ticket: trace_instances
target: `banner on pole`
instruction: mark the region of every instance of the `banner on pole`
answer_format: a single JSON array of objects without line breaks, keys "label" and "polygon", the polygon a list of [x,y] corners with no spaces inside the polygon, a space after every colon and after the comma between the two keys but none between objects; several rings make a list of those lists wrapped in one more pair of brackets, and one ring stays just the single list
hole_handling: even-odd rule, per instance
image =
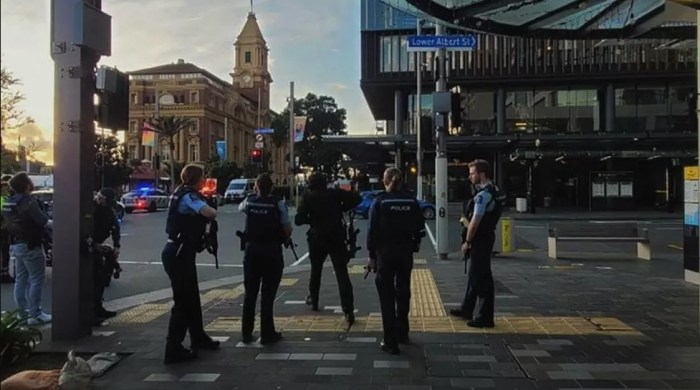
[{"label": "banner on pole", "polygon": [[305,132],[305,128],[307,120],[307,116],[294,116],[294,142],[297,143],[303,141]]},{"label": "banner on pole", "polygon": [[226,142],[223,140],[218,140],[220,141],[216,141],[216,148],[217,154],[220,160],[224,161],[226,158]]}]

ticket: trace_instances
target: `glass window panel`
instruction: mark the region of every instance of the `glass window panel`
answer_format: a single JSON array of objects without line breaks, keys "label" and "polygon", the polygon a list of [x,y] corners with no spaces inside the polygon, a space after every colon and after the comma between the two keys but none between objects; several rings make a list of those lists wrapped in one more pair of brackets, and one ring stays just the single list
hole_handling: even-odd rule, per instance
[{"label": "glass window panel", "polygon": [[392,36],[391,39],[391,69],[394,73],[399,71],[400,57],[400,37],[396,36]]},{"label": "glass window panel", "polygon": [[462,135],[492,134],[496,133],[495,112],[495,92],[466,91],[462,92],[463,96],[463,110],[461,132]]}]

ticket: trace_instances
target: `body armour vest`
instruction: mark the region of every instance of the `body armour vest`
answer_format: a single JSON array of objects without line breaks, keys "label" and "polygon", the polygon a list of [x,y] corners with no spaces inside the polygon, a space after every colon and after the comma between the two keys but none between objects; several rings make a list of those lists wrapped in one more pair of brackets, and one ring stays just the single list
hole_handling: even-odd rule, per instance
[{"label": "body armour vest", "polygon": [[388,244],[413,244],[416,234],[416,226],[418,218],[420,218],[420,208],[418,202],[410,193],[401,191],[402,192],[382,192],[378,194],[376,199],[380,223],[382,241]]},{"label": "body armour vest", "polygon": [[[501,216],[506,201],[506,197],[494,184],[489,184],[478,192],[487,191],[491,195],[491,199],[486,206],[486,213],[482,218],[478,230],[481,231],[494,231]],[[465,208],[464,213],[469,221],[473,217],[474,209],[474,200],[470,199]],[[489,210],[489,209],[493,203],[493,209]]]},{"label": "body armour vest", "polygon": [[187,243],[193,245],[198,248],[202,245],[205,233],[207,221],[206,218],[198,214],[182,214],[178,212],[178,207],[182,199],[185,195],[189,195],[194,199],[201,199],[199,192],[195,189],[191,187],[185,187],[183,186],[174,193],[170,198],[168,209],[168,214],[166,224],[166,233],[169,239],[179,243]]},{"label": "body armour vest", "polygon": [[280,212],[278,208],[279,199],[273,196],[265,196],[251,195],[246,200],[246,204],[245,208],[246,214],[246,223],[245,232],[248,242],[277,244],[281,244],[281,235]]},{"label": "body armour vest", "polygon": [[31,195],[25,194],[18,194],[11,197],[3,206],[3,224],[2,229],[6,231],[16,242],[24,242],[31,248],[41,245],[43,231],[43,227],[39,226],[31,217],[28,212],[31,203],[36,201]]}]

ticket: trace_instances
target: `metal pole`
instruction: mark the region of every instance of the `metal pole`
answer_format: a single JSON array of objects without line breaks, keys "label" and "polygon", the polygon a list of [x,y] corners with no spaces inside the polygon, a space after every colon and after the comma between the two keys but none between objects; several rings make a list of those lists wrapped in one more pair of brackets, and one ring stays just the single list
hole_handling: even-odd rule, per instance
[{"label": "metal pole", "polygon": [[[152,156],[152,164],[154,169],[155,175],[155,188],[157,189],[159,185],[159,179],[160,173],[158,157],[159,143],[159,132],[156,131],[154,135],[154,141],[155,143]],[[159,119],[160,102],[160,97],[159,93],[157,86],[155,88],[155,119]],[[171,187],[174,187],[175,180],[171,176]],[[170,164],[173,164],[172,158]],[[157,124],[160,125],[160,123]]]},{"label": "metal pole", "polygon": [[[52,272],[52,315],[51,337],[53,341],[78,339],[90,334],[93,317],[93,262],[88,249],[92,233],[94,175],[84,174],[95,168],[95,130],[94,119],[95,69],[100,55],[88,47],[73,44],[75,27],[83,24],[84,20],[76,20],[79,14],[76,9],[85,7],[83,0],[51,0],[50,52],[55,64],[54,71],[54,133],[55,178],[53,255],[55,259]],[[92,5],[99,10],[100,2],[94,1]]]},{"label": "metal pole", "polygon": [[294,157],[294,113],[294,83],[292,80],[290,83],[289,108],[289,170],[290,177],[289,181],[290,189],[290,203],[294,197],[295,158]]},{"label": "metal pole", "polygon": [[[416,78],[416,96],[414,100],[415,108],[415,123],[417,142],[416,160],[417,162],[417,198],[423,200],[423,182],[422,171],[423,149],[421,139],[421,128],[422,78],[422,52],[418,51],[415,54]],[[417,35],[421,36],[422,19],[417,19]]]},{"label": "metal pole", "polygon": [[[443,260],[447,258],[448,248],[448,209],[447,186],[448,179],[447,174],[447,150],[446,146],[447,126],[447,114],[441,114],[436,116],[436,121],[437,135],[435,165],[436,177],[436,206],[437,210],[436,221],[437,245],[438,257]],[[446,84],[446,49],[442,48],[437,50],[438,60],[438,79],[436,83],[436,92],[443,92],[447,91]],[[436,35],[440,36],[445,34],[445,26],[438,23],[436,27]]]},{"label": "metal pole", "polygon": [[101,175],[101,188],[104,188],[105,184],[105,171],[104,173],[105,165],[105,142],[104,127],[101,127],[101,171],[100,169]]},{"label": "metal pole", "polygon": [[[224,133],[225,147],[225,151],[224,160],[228,161],[228,149],[229,151],[228,144],[228,117],[224,117]],[[172,150],[171,153],[172,155]],[[171,160],[172,162],[172,157]]]}]

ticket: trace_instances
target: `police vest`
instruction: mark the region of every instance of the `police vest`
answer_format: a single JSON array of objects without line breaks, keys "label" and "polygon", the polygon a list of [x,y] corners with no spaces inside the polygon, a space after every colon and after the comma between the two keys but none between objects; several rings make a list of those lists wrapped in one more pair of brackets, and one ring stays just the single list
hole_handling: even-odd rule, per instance
[{"label": "police vest", "polygon": [[6,231],[12,238],[15,242],[24,242],[31,248],[41,245],[44,228],[36,223],[31,217],[28,212],[31,202],[36,202],[31,195],[25,194],[19,194],[12,197],[4,203],[2,212],[3,214],[3,224],[2,229]]},{"label": "police vest", "polygon": [[[506,195],[499,190],[497,186],[489,184],[478,192],[486,191],[491,195],[491,199],[486,206],[486,213],[482,218],[478,230],[481,231],[494,231],[500,218],[506,202]],[[469,221],[472,219],[474,211],[474,200],[470,199],[466,204],[463,211]],[[489,209],[493,204],[493,209],[489,211]]]},{"label": "police vest", "polygon": [[420,214],[420,208],[417,201],[410,193],[402,192],[382,192],[376,197],[379,219],[380,236],[381,234],[383,244],[413,244],[417,234],[416,228]]},{"label": "police vest", "polygon": [[273,196],[265,196],[251,195],[246,200],[245,213],[246,211],[246,221],[245,234],[248,242],[271,244],[281,244],[281,235],[280,212],[278,207],[279,199]]},{"label": "police vest", "polygon": [[192,187],[184,186],[180,188],[170,197],[168,209],[168,214],[166,222],[166,233],[169,239],[179,243],[186,243],[194,246],[198,248],[202,245],[206,229],[207,219],[199,214],[182,214],[178,212],[178,207],[183,197],[187,195],[195,199],[201,200],[199,192]]}]

